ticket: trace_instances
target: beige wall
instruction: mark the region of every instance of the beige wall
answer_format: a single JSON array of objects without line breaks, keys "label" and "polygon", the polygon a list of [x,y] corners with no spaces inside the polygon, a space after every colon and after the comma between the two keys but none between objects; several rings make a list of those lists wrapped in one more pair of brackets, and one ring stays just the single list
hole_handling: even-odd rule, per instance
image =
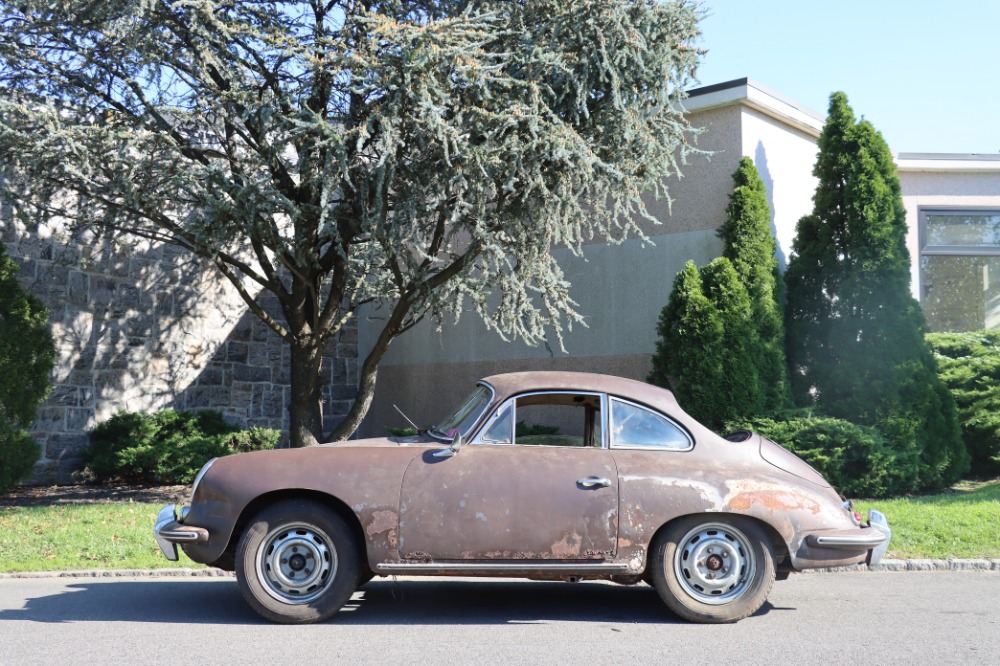
[{"label": "beige wall", "polygon": [[766,188],[772,216],[772,231],[778,243],[778,257],[781,270],[785,269],[790,254],[798,220],[812,211],[813,203],[812,199],[818,181],[812,174],[818,152],[817,140],[819,131],[808,132],[785,124],[761,112],[744,107],[742,118],[742,153],[752,158]]}]

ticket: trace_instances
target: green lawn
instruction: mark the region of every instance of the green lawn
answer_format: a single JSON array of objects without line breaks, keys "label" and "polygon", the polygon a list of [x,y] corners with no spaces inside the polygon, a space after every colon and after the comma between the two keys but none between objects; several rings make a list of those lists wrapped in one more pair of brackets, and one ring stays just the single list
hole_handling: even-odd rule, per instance
[{"label": "green lawn", "polygon": [[994,481],[969,490],[961,484],[956,489],[942,494],[885,500],[857,501],[858,510],[865,516],[868,508],[877,508],[886,514],[893,532],[892,540],[887,557],[900,559],[915,558],[1000,558],[1000,481]]},{"label": "green lawn", "polygon": [[119,503],[72,504],[43,507],[0,507],[0,573],[12,572],[98,569],[142,569],[199,566],[180,553],[180,562],[170,562],[162,555],[152,537],[152,527],[161,504]]},{"label": "green lawn", "polygon": [[[181,561],[174,563],[163,557],[152,538],[152,524],[161,505],[119,502],[38,507],[0,507],[0,573],[11,572],[99,569],[141,569],[199,566],[181,554]],[[1000,483],[1000,479],[971,489],[963,488],[936,495],[886,500],[857,502],[862,514],[870,507],[878,508],[886,514],[893,529],[893,539],[887,558],[1000,558]]]}]

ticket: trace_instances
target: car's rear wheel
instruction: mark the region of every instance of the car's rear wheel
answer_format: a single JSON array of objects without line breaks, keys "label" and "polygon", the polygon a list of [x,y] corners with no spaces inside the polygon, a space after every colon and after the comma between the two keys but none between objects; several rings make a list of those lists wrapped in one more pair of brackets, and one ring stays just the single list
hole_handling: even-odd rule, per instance
[{"label": "car's rear wheel", "polygon": [[236,575],[244,598],[257,613],[269,620],[282,623],[305,623],[322,621],[336,613],[356,589],[361,575],[359,550],[351,530],[341,517],[320,504],[303,500],[284,500],[265,508],[254,517],[244,531],[236,552]]},{"label": "car's rear wheel", "polygon": [[652,547],[650,572],[654,587],[668,607],[683,619],[703,623],[725,623],[737,621],[755,613],[766,600],[775,579],[774,555],[772,545],[761,528],[751,520],[732,516],[713,518],[706,516],[691,516],[673,523],[660,533]]}]

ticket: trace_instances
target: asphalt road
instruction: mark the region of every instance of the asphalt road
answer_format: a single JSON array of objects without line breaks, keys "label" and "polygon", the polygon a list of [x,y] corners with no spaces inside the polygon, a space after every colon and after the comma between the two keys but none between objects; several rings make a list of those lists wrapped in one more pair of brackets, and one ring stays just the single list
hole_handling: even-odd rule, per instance
[{"label": "asphalt road", "polygon": [[457,665],[462,664],[837,664],[934,664],[1000,664],[1000,572],[911,572],[803,574],[777,584],[761,612],[735,625],[699,626],[682,622],[668,612],[648,586],[623,587],[605,583],[544,583],[508,580],[379,579],[368,584],[333,621],[313,626],[278,626],[261,621],[244,603],[234,580],[194,578],[51,579],[0,579],[0,664],[293,664]]}]

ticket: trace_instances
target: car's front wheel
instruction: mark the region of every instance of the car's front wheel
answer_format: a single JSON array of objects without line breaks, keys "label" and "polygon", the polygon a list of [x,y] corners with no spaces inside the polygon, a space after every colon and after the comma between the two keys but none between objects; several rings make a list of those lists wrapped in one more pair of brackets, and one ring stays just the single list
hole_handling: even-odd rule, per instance
[{"label": "car's front wheel", "polygon": [[772,545],[760,527],[750,520],[732,516],[713,518],[706,516],[692,516],[675,522],[660,533],[652,546],[650,575],[655,588],[668,607],[683,619],[703,623],[725,623],[737,621],[755,613],[766,600],[775,579],[775,565]]},{"label": "car's front wheel", "polygon": [[265,508],[254,517],[244,531],[236,552],[236,574],[242,594],[250,606],[259,614],[269,620],[282,623],[305,623],[322,621],[336,613],[350,597],[357,587],[361,573],[359,550],[351,530],[341,517],[320,504],[304,500],[284,500]]}]

